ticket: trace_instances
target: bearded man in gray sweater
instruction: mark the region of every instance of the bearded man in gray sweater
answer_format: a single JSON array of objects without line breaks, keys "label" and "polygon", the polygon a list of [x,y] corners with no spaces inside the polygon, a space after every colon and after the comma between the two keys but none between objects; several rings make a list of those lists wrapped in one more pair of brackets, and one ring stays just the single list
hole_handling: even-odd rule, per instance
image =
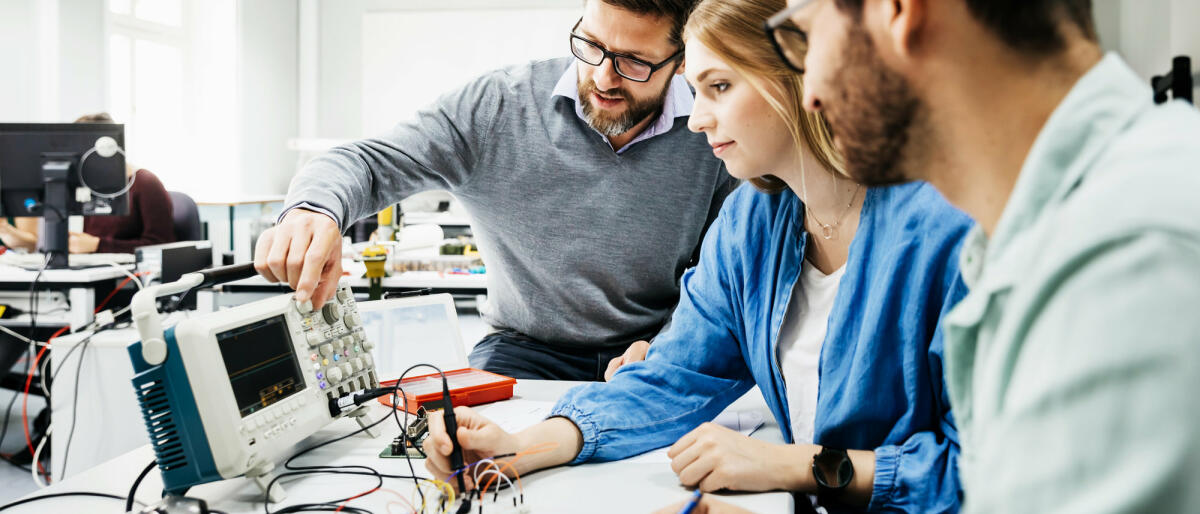
[{"label": "bearded man in gray sweater", "polygon": [[686,127],[694,96],[684,79],[681,29],[695,0],[587,0],[583,17],[574,27],[564,27],[564,45],[569,38],[572,57],[532,62],[490,72],[451,92],[385,136],[343,145],[308,163],[291,183],[281,223],[259,237],[254,266],[269,280],[286,282],[296,289],[296,299],[320,306],[332,296],[341,273],[341,235],[350,223],[418,192],[437,189],[451,191],[470,213],[488,270],[488,301],[480,314],[496,330],[478,343],[470,355],[471,366],[517,378],[599,381],[609,369],[644,356],[650,339],[663,327],[679,297],[679,277],[693,260],[705,229],[737,182],[729,176],[701,134],[690,133]]}]

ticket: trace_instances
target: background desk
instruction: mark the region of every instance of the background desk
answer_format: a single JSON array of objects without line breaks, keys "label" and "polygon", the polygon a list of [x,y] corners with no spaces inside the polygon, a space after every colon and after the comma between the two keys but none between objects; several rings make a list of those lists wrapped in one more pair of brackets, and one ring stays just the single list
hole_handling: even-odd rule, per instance
[{"label": "background desk", "polygon": [[[617,461],[551,469],[523,476],[526,504],[534,514],[573,512],[577,513],[648,512],[690,496],[667,464]],[[154,458],[148,444],[31,495],[71,491],[95,491],[124,496],[141,469]],[[319,463],[333,465],[365,464],[386,473],[409,474],[404,459],[379,459],[378,454],[399,431],[393,422],[386,421],[380,425],[382,436],[372,439],[362,434],[313,452],[297,462],[302,465]],[[282,481],[289,495],[284,503],[273,507],[304,502],[326,501],[353,495],[373,487],[374,477],[345,477],[333,475],[314,475]],[[194,487],[189,494],[206,500],[210,507],[230,513],[263,513],[262,495],[252,483],[241,478]],[[116,500],[67,496],[14,507],[13,513],[70,512],[119,512],[123,505]],[[775,493],[728,495],[723,499],[758,513],[789,513],[793,511],[792,496],[787,493]],[[781,433],[756,388],[730,407],[735,410],[758,409],[767,421],[752,437],[773,443],[782,443]],[[553,400],[578,383],[522,380],[516,385],[516,397],[532,400]],[[342,419],[300,444],[304,447],[342,435],[358,427],[352,420]],[[387,504],[396,498],[387,492],[377,492],[350,503],[381,513],[387,512]],[[141,486],[137,498],[146,503],[156,501],[161,491],[161,475],[156,471],[149,474]],[[385,479],[385,487],[407,494],[411,489],[411,481]],[[373,419],[391,412],[374,402]],[[508,494],[503,493],[496,509],[484,509],[485,513],[498,514]],[[417,474],[427,476],[422,461],[413,461]]]},{"label": "background desk", "polygon": [[[97,302],[116,288],[117,282],[126,276],[123,271],[108,266],[94,268],[45,270],[38,279],[37,290],[41,292],[35,339],[44,340],[56,330],[65,326],[78,328],[91,323]],[[24,335],[31,322],[28,303],[31,285],[38,272],[0,264],[0,290],[9,296],[14,306],[27,312],[16,317],[0,320],[0,324],[13,329]],[[24,384],[24,374],[9,374],[10,370],[29,346],[7,334],[0,334],[0,385],[18,389]],[[61,310],[61,303],[56,305],[44,300],[47,291],[63,294],[69,308]],[[44,394],[36,380],[29,390],[35,394]],[[132,270],[134,266],[130,265],[125,269]]]},{"label": "background desk", "polygon": [[244,196],[234,195],[229,197],[197,197],[196,201],[203,226],[207,229],[206,239],[211,240],[218,252],[233,252],[236,262],[246,262],[252,259],[254,241],[262,230],[270,227],[282,210],[284,195]]},{"label": "background desk", "polygon": [[[60,327],[69,324],[73,327],[80,327],[91,323],[97,299],[97,294],[106,294],[114,289],[118,280],[126,277],[124,272],[110,266],[105,266],[81,269],[63,269],[45,270],[38,278],[38,271],[10,266],[0,266],[0,290],[22,292],[28,297],[33,280],[37,277],[39,291],[64,291],[70,304],[70,309],[67,315],[38,315],[38,324],[49,326],[56,323]],[[7,326],[29,326],[29,315],[24,315],[0,321]],[[133,271],[134,265],[124,265],[123,269]]]},{"label": "background desk", "polygon": [[[384,292],[402,292],[428,288],[433,294],[447,293],[460,297],[471,297],[487,294],[486,274],[462,275],[441,273],[433,271],[411,271],[396,274],[384,278],[382,283]],[[259,275],[243,280],[222,284],[207,291],[198,291],[198,309],[202,311],[216,310],[225,307],[238,305],[275,295],[293,292],[286,283],[271,283]],[[353,276],[346,276],[340,280],[349,286],[364,300],[369,291],[369,279]]]}]

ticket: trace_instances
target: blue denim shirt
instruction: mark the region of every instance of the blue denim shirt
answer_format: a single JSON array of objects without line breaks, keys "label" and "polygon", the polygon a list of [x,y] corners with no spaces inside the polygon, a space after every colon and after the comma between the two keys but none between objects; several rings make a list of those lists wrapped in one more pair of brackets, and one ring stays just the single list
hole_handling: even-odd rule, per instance
[{"label": "blue denim shirt", "polygon": [[[958,249],[972,222],[926,183],[867,189],[856,237],[852,242],[821,352],[814,443],[836,448],[875,450],[876,468],[870,510],[956,511],[960,503],[960,487],[956,467],[957,437],[943,380],[940,318],[965,294],[957,264]],[[681,299],[668,326],[655,338],[645,361],[623,366],[610,382],[587,384],[570,390],[556,405],[551,415],[570,418],[582,431],[583,448],[573,463],[621,459],[669,444],[717,414],[757,383],[788,442],[793,442],[785,386],[776,355],[780,328],[803,262],[806,239],[802,204],[794,193],[764,194],[745,184],[730,195],[704,241],[699,265],[683,274]]]}]

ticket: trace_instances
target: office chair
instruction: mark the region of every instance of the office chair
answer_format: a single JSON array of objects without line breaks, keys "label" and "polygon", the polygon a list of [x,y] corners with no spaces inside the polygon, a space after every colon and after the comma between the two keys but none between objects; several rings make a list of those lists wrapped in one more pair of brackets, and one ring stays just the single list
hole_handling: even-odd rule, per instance
[{"label": "office chair", "polygon": [[174,233],[177,241],[195,241],[204,239],[198,208],[194,200],[184,192],[168,191],[173,207]]}]

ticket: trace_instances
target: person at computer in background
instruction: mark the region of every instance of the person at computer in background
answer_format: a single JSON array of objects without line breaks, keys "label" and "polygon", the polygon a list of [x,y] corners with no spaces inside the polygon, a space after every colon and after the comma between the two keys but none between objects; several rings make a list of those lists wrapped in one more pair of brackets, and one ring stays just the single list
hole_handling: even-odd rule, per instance
[{"label": "person at computer in background", "polygon": [[806,77],[806,109],[827,115],[853,177],[872,185],[926,179],[979,223],[962,246],[962,273],[971,293],[944,319],[946,380],[963,444],[960,459],[967,512],[1200,512],[1200,315],[1200,146],[1200,113],[1186,101],[1154,106],[1151,88],[1116,54],[1105,55],[1096,37],[1090,0],[866,0],[794,1],[785,17],[806,34],[787,50]]},{"label": "person at computer in background", "polygon": [[563,27],[563,46],[576,57],[536,61],[490,72],[451,92],[385,136],[344,145],[308,163],[293,180],[281,224],[263,233],[256,246],[255,267],[269,280],[286,282],[297,290],[295,299],[320,305],[331,296],[341,273],[341,233],[354,221],[419,191],[443,188],[453,193],[470,213],[488,269],[488,301],[481,314],[496,330],[473,347],[471,366],[518,378],[600,380],[607,365],[634,341],[650,339],[661,329],[679,297],[679,278],[696,255],[704,230],[736,183],[702,138],[685,128],[694,98],[684,78],[680,29],[695,0],[587,0],[579,23]]},{"label": "person at computer in background", "polygon": [[[855,478],[843,492],[822,491],[821,504],[834,511],[859,509],[934,512],[957,510],[956,434],[942,378],[940,319],[965,292],[959,277],[956,255],[971,222],[925,183],[866,189],[840,175],[841,161],[823,117],[802,112],[802,80],[778,60],[761,30],[762,20],[785,5],[783,0],[703,0],[686,24],[687,77],[698,93],[689,128],[704,133],[732,175],[752,181],[729,196],[703,245],[700,263],[684,274],[681,299],[669,325],[654,341],[645,360],[621,366],[609,382],[583,385],[568,392],[552,410],[552,418],[518,434],[508,434],[469,408],[459,408],[457,437],[470,460],[522,451],[539,443],[556,442],[557,449],[520,458],[514,465],[521,471],[568,463],[620,459],[674,442],[668,453],[681,484],[705,490],[785,490],[808,494],[819,493],[811,468],[818,453],[827,450],[832,462],[853,464]],[[757,384],[789,444],[769,444],[707,422]],[[450,443],[439,415],[431,417],[427,467],[438,477],[447,477]]]},{"label": "person at computer in background", "polygon": [[[130,211],[127,216],[90,216],[84,218],[83,232],[73,232],[69,233],[68,251],[75,254],[100,253],[132,253],[138,247],[175,241],[172,204],[168,193],[157,177],[148,170],[135,168],[127,164],[126,171],[127,181],[136,174],[135,181],[129,191]],[[12,224],[5,220],[0,220],[0,240],[5,246],[32,252],[38,244],[41,228],[41,219],[34,217],[17,217]],[[114,123],[112,117],[106,112],[81,116],[74,123]]]}]

